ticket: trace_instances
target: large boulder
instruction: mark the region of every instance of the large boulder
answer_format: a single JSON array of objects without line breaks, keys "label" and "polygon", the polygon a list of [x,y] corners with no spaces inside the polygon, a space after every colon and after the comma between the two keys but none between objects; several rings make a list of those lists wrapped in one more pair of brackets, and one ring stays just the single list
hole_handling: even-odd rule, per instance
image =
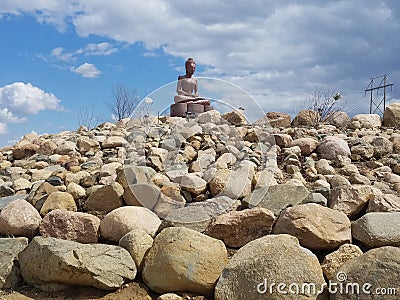
[{"label": "large boulder", "polygon": [[352,233],[354,238],[362,242],[366,246],[370,248],[374,248],[384,246],[400,246],[400,212],[371,212],[366,214],[352,224]]},{"label": "large boulder", "polygon": [[291,123],[292,127],[305,126],[313,126],[317,125],[320,119],[320,114],[317,112],[313,110],[301,110],[294,118]]},{"label": "large boulder", "polygon": [[206,229],[217,216],[228,212],[236,209],[238,205],[237,202],[225,196],[221,196],[213,198],[204,201],[191,203],[184,207],[173,210],[165,217],[162,224],[162,228],[169,227],[180,227],[180,226],[192,229],[203,233]]},{"label": "large boulder", "polygon": [[299,138],[294,140],[290,143],[289,147],[293,147],[296,146],[300,147],[301,151],[301,155],[305,156],[309,156],[317,147],[319,143],[316,139],[308,137],[303,137],[305,138]]},{"label": "large boulder", "polygon": [[286,233],[294,236],[298,238],[301,245],[307,248],[317,250],[322,250],[333,249],[345,243],[351,242],[351,224],[349,219],[344,213],[313,203],[309,203],[286,208],[280,215],[274,227],[274,233],[279,234]]},{"label": "large boulder", "polygon": [[90,151],[97,152],[99,151],[101,147],[99,142],[92,139],[88,137],[84,136],[80,136],[77,141],[77,145],[79,150],[82,154],[85,154]]},{"label": "large boulder", "polygon": [[233,125],[245,125],[248,123],[244,114],[242,110],[236,110],[229,112],[222,115],[222,118],[228,122]]},{"label": "large boulder", "polygon": [[352,218],[357,216],[367,206],[369,201],[375,197],[375,191],[373,187],[366,185],[342,185],[336,187],[332,189],[330,194],[328,204],[330,208],[338,210],[344,212],[348,217]]},{"label": "large boulder", "polygon": [[28,239],[24,237],[19,238],[0,238],[0,289],[14,289],[18,286],[21,281],[20,269],[18,261],[18,255],[28,244]]},{"label": "large boulder", "polygon": [[46,214],[41,223],[39,229],[41,235],[45,237],[52,237],[74,241],[82,243],[97,243],[99,234],[100,219],[93,215],[85,213],[68,211],[66,210],[57,209]]},{"label": "large boulder", "polygon": [[392,103],[386,107],[383,116],[383,125],[389,127],[399,127],[400,125],[400,103]]},{"label": "large boulder", "polygon": [[135,228],[123,236],[119,241],[119,245],[129,251],[130,254],[135,262],[138,272],[141,272],[143,265],[144,258],[148,251],[152,246],[153,242],[153,238],[142,229],[140,228]]},{"label": "large boulder", "polygon": [[251,241],[266,235],[270,233],[273,225],[275,221],[275,217],[273,212],[263,208],[255,207],[257,208],[247,209],[240,211],[234,211],[226,213],[216,217],[214,221],[210,225],[205,232],[208,235],[214,238],[221,240],[229,247],[241,247]]},{"label": "large boulder", "polygon": [[103,186],[97,189],[90,194],[87,200],[84,205],[84,208],[89,211],[98,211],[109,212],[124,205],[122,197],[124,193],[124,189],[118,182],[113,182],[112,184]]},{"label": "large boulder", "polygon": [[384,195],[374,197],[374,198],[369,201],[368,205],[367,212],[393,212],[395,211],[400,212],[400,197],[397,196],[393,194],[382,194]]},{"label": "large boulder", "polygon": [[302,202],[309,197],[310,193],[306,187],[294,185],[289,183],[285,183],[255,190],[254,192],[244,199],[244,203],[251,208],[256,206],[268,209],[274,212],[275,215],[279,215],[280,211],[284,209],[288,206],[304,203]]},{"label": "large boulder", "polygon": [[291,123],[291,118],[289,114],[278,112],[267,112],[265,116],[261,119],[255,122],[255,124],[265,124],[269,125],[273,127],[290,127]]},{"label": "large boulder", "polygon": [[39,145],[33,143],[27,140],[22,140],[15,145],[12,150],[12,154],[13,158],[17,160],[27,158],[35,154],[39,148]]},{"label": "large boulder", "polygon": [[324,138],[323,138],[321,142],[319,144],[316,151],[319,153],[321,158],[330,160],[334,160],[338,155],[345,156],[350,156],[351,152],[349,146],[346,141],[338,137],[334,136],[328,136]]},{"label": "large boulder", "polygon": [[355,245],[351,244],[342,244],[336,251],[332,252],[325,256],[323,261],[321,265],[324,274],[328,280],[332,280],[336,277],[338,269],[347,261],[355,257],[362,255],[363,253],[359,247]]},{"label": "large boulder", "polygon": [[242,198],[250,194],[251,190],[251,181],[246,174],[242,173],[228,169],[218,169],[209,183],[209,189],[212,196],[226,196],[235,199]]},{"label": "large boulder", "polygon": [[29,203],[25,200],[21,199],[18,199],[11,202],[2,209],[0,213],[0,234],[5,235],[22,236],[30,238],[37,234],[40,223],[42,219],[38,211]]},{"label": "large boulder", "polygon": [[39,236],[34,238],[28,246],[19,254],[19,258],[23,279],[28,283],[32,284],[39,289],[53,291],[65,289],[71,286],[91,286],[105,290],[119,289],[126,280],[133,280],[136,275],[136,266],[128,251],[118,246],[102,244],[82,244],[75,242],[61,239],[40,237]]},{"label": "large boulder", "polygon": [[100,233],[103,238],[113,241],[117,242],[126,234],[132,230],[136,228],[141,228],[148,234],[154,237],[161,223],[161,221],[157,215],[148,209],[144,207],[134,206],[125,206],[116,209],[107,214],[101,221],[100,226]]},{"label": "large boulder", "polygon": [[124,200],[127,205],[142,206],[152,209],[156,204],[159,199],[161,192],[159,187],[151,183],[137,183],[135,184],[131,184],[125,188],[123,195]]},{"label": "large boulder", "polygon": [[357,115],[352,116],[350,125],[354,122],[359,122],[361,128],[371,129],[373,128],[377,128],[381,127],[382,123],[381,118],[378,114],[357,114]]},{"label": "large boulder", "polygon": [[228,260],[227,251],[224,245],[221,241],[212,238],[193,230],[182,227],[176,228],[166,228],[157,235],[151,248],[145,258],[142,275],[145,283],[154,291],[158,293],[165,293],[174,291],[183,292],[191,292],[206,295],[210,295],[213,291],[216,283],[220,275]]},{"label": "large boulder", "polygon": [[335,111],[327,115],[325,123],[335,126],[339,128],[346,128],[350,122],[351,119],[347,113],[342,111]]},{"label": "large boulder", "polygon": [[339,268],[337,277],[334,283],[341,283],[345,289],[348,288],[349,293],[341,293],[337,292],[330,295],[330,300],[365,299],[379,299],[398,300],[398,284],[400,281],[400,274],[399,270],[400,260],[400,247],[385,246],[367,251],[362,255],[351,259],[346,262]]},{"label": "large boulder", "polygon": [[[215,300],[272,299],[317,299],[317,293],[321,289],[321,285],[325,283],[320,265],[316,256],[308,250],[300,246],[297,239],[289,235],[269,235],[250,242],[238,250],[230,260],[218,281],[215,290]],[[288,289],[289,284],[299,287],[299,293],[290,293]],[[282,289],[277,287],[277,283],[284,283],[286,287],[283,287],[285,294],[278,292]],[[306,296],[307,290],[312,295]]]},{"label": "large boulder", "polygon": [[43,199],[43,203],[40,208],[40,214],[43,216],[50,212],[51,211],[57,209],[61,209],[73,211],[77,211],[77,207],[74,199],[72,195],[66,192],[57,191],[57,192],[50,193],[49,195],[44,197]]}]

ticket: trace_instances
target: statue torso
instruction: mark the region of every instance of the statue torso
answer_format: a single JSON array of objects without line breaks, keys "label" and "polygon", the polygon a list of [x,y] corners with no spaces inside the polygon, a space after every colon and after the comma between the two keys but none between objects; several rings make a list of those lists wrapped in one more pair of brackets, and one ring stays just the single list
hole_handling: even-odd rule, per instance
[{"label": "statue torso", "polygon": [[197,84],[197,79],[193,77],[189,78],[183,78],[179,79],[181,82],[182,91],[189,94],[193,94],[193,90],[194,91]]}]

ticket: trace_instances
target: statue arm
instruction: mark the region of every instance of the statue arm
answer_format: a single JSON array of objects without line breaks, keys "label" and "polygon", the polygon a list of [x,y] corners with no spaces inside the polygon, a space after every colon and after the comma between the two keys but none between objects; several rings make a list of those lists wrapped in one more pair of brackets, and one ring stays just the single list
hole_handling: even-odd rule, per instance
[{"label": "statue arm", "polygon": [[198,86],[197,79],[195,79],[194,93],[195,97],[198,97]]},{"label": "statue arm", "polygon": [[182,90],[182,80],[181,82],[180,77],[179,75],[178,79],[176,91],[178,95],[184,95],[184,92]]}]

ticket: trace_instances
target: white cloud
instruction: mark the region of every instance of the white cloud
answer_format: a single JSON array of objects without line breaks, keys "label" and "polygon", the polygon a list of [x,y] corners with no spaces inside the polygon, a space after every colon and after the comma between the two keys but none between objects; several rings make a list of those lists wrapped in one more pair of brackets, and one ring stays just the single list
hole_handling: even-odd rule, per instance
[{"label": "white cloud", "polygon": [[75,52],[77,54],[82,54],[90,56],[93,55],[100,55],[107,56],[112,54],[118,51],[118,49],[109,43],[108,42],[105,42],[101,43],[97,43],[99,44],[91,43],[80,49]]},{"label": "white cloud", "polygon": [[65,31],[67,26],[67,19],[82,10],[81,1],[69,0],[38,0],[34,1],[28,0],[2,0],[0,3],[0,18],[4,15],[11,14],[18,15],[26,13],[30,13],[34,14],[38,22],[52,24],[61,32]]},{"label": "white cloud", "polygon": [[3,135],[8,133],[7,129],[7,125],[5,123],[1,122],[0,123],[0,135]]},{"label": "white cloud", "polygon": [[7,109],[9,108],[4,108],[0,110],[0,122],[14,123],[18,123],[26,121],[26,118],[22,118],[15,116],[14,116],[12,112]]},{"label": "white cloud", "polygon": [[76,59],[74,56],[74,53],[69,53],[65,52],[65,49],[61,47],[56,47],[58,48],[54,48],[51,52],[51,56],[56,59],[65,62],[69,62]]},{"label": "white cloud", "polygon": [[86,78],[93,78],[98,77],[101,73],[102,72],[98,70],[95,65],[88,63],[83,63],[83,64],[75,68],[71,68],[71,71],[75,73],[79,74]]},{"label": "white cloud", "polygon": [[16,115],[27,115],[36,114],[41,111],[46,109],[51,110],[61,110],[60,101],[56,96],[50,93],[45,93],[42,89],[33,86],[29,83],[16,82],[14,83],[0,88],[0,104],[5,107],[11,112]]},{"label": "white cloud", "polygon": [[71,63],[77,60],[79,55],[92,56],[107,56],[112,54],[118,51],[118,48],[107,42],[98,43],[97,44],[93,43],[88,44],[84,47],[72,52],[68,52],[62,47],[57,47],[51,50],[50,54],[52,59],[57,61],[61,61],[67,63]]},{"label": "white cloud", "polygon": [[0,106],[2,107],[0,110],[0,134],[7,132],[7,124],[24,122],[27,120],[27,116],[36,114],[44,110],[63,110],[63,108],[60,104],[60,100],[53,94],[44,92],[43,90],[37,87],[33,86],[29,83],[16,82],[0,88]]}]

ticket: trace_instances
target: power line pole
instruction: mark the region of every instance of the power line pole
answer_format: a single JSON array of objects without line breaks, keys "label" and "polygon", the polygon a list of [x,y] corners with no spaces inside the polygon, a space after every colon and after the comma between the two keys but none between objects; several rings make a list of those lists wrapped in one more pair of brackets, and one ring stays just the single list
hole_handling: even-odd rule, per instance
[{"label": "power line pole", "polygon": [[[370,92],[370,114],[374,113],[378,110],[383,114],[386,107],[386,87],[390,87],[392,91],[393,84],[389,82],[387,75],[383,75],[376,77],[372,78],[369,84],[365,90],[365,97],[367,92]],[[373,95],[373,91],[376,90],[376,94],[378,95],[380,89],[383,89],[383,97],[382,99],[374,100]],[[375,80],[382,78],[379,84],[375,86]],[[383,102],[383,109],[381,109],[382,104]],[[372,111],[373,106],[376,108]]]}]

